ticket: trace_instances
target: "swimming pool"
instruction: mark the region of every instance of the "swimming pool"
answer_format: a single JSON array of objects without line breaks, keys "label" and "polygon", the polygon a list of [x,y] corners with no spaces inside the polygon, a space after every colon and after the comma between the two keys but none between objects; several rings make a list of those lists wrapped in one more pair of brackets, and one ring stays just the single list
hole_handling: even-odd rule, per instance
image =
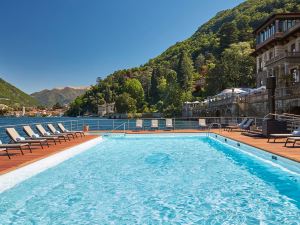
[{"label": "swimming pool", "polygon": [[178,224],[218,224],[222,223],[233,224],[299,224],[300,212],[300,177],[298,173],[282,166],[275,166],[266,162],[258,157],[251,157],[243,151],[225,144],[214,138],[203,135],[175,135],[133,135],[108,137],[101,143],[62,163],[35,176],[0,194],[0,224]]}]

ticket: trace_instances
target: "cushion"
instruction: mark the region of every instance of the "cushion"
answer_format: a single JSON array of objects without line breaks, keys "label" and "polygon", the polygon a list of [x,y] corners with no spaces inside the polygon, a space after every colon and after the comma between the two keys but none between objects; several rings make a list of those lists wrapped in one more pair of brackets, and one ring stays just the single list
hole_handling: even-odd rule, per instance
[{"label": "cushion", "polygon": [[60,134],[60,132],[58,131],[56,131],[55,134]]},{"label": "cushion", "polygon": [[45,132],[44,135],[45,136],[49,136],[52,135],[48,132]]},{"label": "cushion", "polygon": [[40,136],[38,134],[34,133],[32,136],[32,138],[39,138]]},{"label": "cushion", "polygon": [[291,133],[293,134],[291,135],[300,136],[300,131],[296,130]]},{"label": "cushion", "polygon": [[16,140],[19,141],[24,141],[26,139],[23,137],[17,137]]}]

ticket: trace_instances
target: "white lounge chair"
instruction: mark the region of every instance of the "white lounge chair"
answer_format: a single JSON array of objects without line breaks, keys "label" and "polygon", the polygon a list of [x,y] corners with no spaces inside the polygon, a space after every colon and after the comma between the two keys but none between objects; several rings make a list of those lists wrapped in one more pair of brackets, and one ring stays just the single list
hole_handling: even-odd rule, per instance
[{"label": "white lounge chair", "polygon": [[68,137],[73,137],[71,138],[75,139],[75,134],[69,133],[61,133],[60,131],[56,130],[56,128],[52,125],[54,124],[47,124],[47,126],[51,133],[55,135],[63,135],[67,136],[70,141],[70,138]]},{"label": "white lounge chair", "polygon": [[165,125],[166,129],[174,129],[173,122],[173,120],[171,119],[166,119],[165,122],[166,124]]},{"label": "white lounge chair", "polygon": [[53,141],[56,146],[56,142],[57,140],[60,144],[61,143],[59,138],[55,136],[43,137],[42,137],[38,134],[34,132],[30,126],[23,126],[23,130],[28,137],[32,139],[37,140],[46,139],[48,141]]},{"label": "white lounge chair", "polygon": [[136,122],[136,128],[137,130],[140,129],[142,130],[143,128],[143,120],[139,119],[137,119]]},{"label": "white lounge chair", "polygon": [[70,140],[68,136],[67,138],[67,135],[61,134],[57,134],[55,135],[48,132],[47,132],[41,124],[37,124],[36,127],[37,131],[39,132],[42,137],[56,137],[60,140],[61,139],[65,141],[66,142],[68,140]]},{"label": "white lounge chair", "polygon": [[242,129],[242,128],[246,123],[248,120],[248,118],[244,118],[241,122],[241,123],[234,125],[232,125],[225,127],[225,130],[229,131],[233,131],[235,129]]},{"label": "white lounge chair", "polygon": [[[268,138],[268,142],[270,142],[271,139],[274,139],[273,143],[274,142],[276,142],[276,139],[283,138],[293,138],[300,137],[300,127],[298,127],[298,128],[293,131],[293,132],[286,134],[270,134]],[[289,141],[290,140],[286,140],[285,147],[286,145]],[[289,139],[292,140],[294,139]]]},{"label": "white lounge chair", "polygon": [[59,123],[57,124],[59,128],[63,134],[75,134],[77,138],[77,134],[78,134],[82,137],[85,136],[84,132],[82,131],[70,131],[66,129],[62,123]]},{"label": "white lounge chair", "polygon": [[206,120],[202,118],[198,119],[198,125],[200,129],[204,129],[208,128],[207,123],[206,125]]},{"label": "white lounge chair", "polygon": [[156,120],[151,120],[151,129],[158,129],[159,128],[158,124],[158,120],[154,119]]},{"label": "white lounge chair", "polygon": [[23,148],[23,147],[27,147],[30,151],[31,153],[32,151],[30,145],[28,143],[18,144],[3,144],[1,140],[0,141],[0,151],[5,151],[9,159],[11,159],[10,154],[9,156],[8,150],[20,150],[22,155],[24,155],[23,150],[22,152]]},{"label": "white lounge chair", "polygon": [[37,140],[29,139],[30,140],[23,138],[25,137],[20,136],[18,132],[14,129],[16,128],[6,128],[6,132],[12,141],[12,142],[20,144],[22,144],[26,143],[30,145],[33,144],[39,144],[43,149],[43,144],[46,144],[49,148],[49,144],[47,140],[45,139],[41,139]]}]

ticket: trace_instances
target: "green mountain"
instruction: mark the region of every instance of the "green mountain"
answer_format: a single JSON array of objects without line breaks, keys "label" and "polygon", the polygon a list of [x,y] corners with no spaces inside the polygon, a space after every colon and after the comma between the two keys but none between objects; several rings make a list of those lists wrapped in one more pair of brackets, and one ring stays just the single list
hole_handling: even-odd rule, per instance
[{"label": "green mountain", "polygon": [[31,94],[32,97],[36,99],[42,104],[46,106],[51,107],[57,103],[61,105],[69,104],[71,102],[77,97],[85,93],[88,88],[86,87],[65,87],[63,88],[55,88],[51,90],[47,90],[47,89]]},{"label": "green mountain", "polygon": [[38,105],[38,101],[33,98],[29,95],[20,90],[14,86],[5,81],[1,78],[0,79],[0,104],[3,104],[12,107],[32,106],[36,106]]},{"label": "green mountain", "polygon": [[[97,111],[96,105],[100,102],[116,102],[117,111],[121,113],[127,112],[161,112],[168,116],[180,115],[183,101],[189,101],[200,100],[206,97],[217,93],[225,88],[236,87],[250,87],[255,85],[255,60],[250,54],[254,50],[255,40],[253,36],[254,29],[263,21],[273,13],[294,12],[300,12],[300,5],[299,0],[248,0],[234,8],[222,11],[200,27],[191,37],[170,47],[163,53],[142,66],[135,68],[117,71],[103,79],[99,79],[96,85],[73,102],[69,111],[70,116]],[[143,91],[143,98],[135,98],[142,87]]]}]

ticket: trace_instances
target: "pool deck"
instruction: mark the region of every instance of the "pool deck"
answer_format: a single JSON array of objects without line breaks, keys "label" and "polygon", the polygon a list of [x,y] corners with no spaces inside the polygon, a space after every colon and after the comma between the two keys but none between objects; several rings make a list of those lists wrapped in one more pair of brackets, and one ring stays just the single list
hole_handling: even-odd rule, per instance
[{"label": "pool deck", "polygon": [[[63,142],[57,145],[51,144],[49,148],[45,146],[43,150],[37,146],[32,146],[32,153],[29,152],[29,150],[24,150],[24,154],[23,156],[19,150],[10,150],[9,152],[12,159],[7,158],[6,152],[2,151],[0,153],[0,175],[7,173],[16,169],[37,161],[59,152],[63,151],[70,148],[88,141],[93,139],[99,137],[99,132],[103,133],[104,131],[94,131],[96,132],[91,132],[83,138],[77,138],[73,140],[67,142]],[[278,139],[275,144],[274,142],[268,143],[266,138],[249,137],[241,134],[241,132],[230,132],[217,129],[209,131],[234,140],[260,149],[300,163],[300,145],[295,145],[295,147],[284,147],[284,139]],[[127,131],[126,134],[143,134],[176,133],[197,133],[208,132],[204,130],[190,129],[185,129],[183,130],[164,130],[150,131],[146,130],[140,131]]]},{"label": "pool deck", "polygon": [[44,146],[43,150],[40,146],[32,146],[32,152],[31,154],[29,150],[23,148],[24,155],[21,154],[20,150],[10,150],[8,151],[11,157],[11,159],[8,158],[6,152],[2,151],[0,151],[0,175],[7,173],[14,170],[32,163],[47,157],[54,154],[65,150],[93,139],[99,137],[99,135],[87,135],[84,137],[79,137],[66,142],[62,141],[61,145],[58,142],[56,146],[51,142],[49,143],[51,147]]}]

